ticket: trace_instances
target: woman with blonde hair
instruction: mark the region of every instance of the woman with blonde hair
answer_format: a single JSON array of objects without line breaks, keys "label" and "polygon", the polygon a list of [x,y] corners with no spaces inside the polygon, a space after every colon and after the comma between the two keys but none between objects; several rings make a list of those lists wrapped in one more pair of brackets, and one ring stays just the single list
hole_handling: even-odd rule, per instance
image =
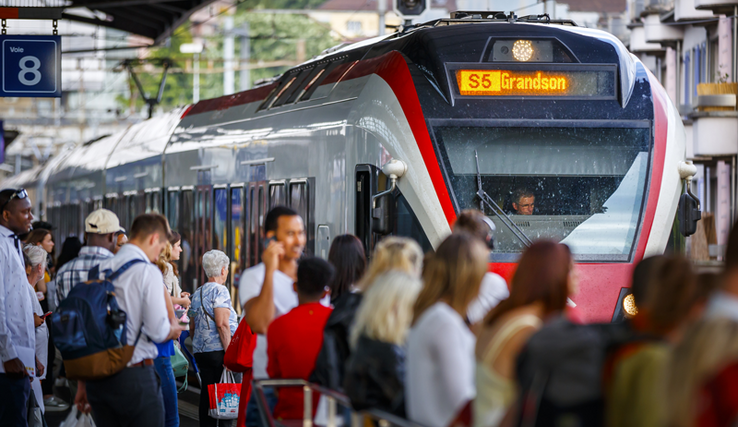
[{"label": "woman with blonde hair", "polygon": [[404,347],[408,330],[412,319],[412,307],[422,286],[421,280],[402,272],[392,271],[378,277],[365,293],[363,300],[357,311],[354,325],[351,331],[350,342],[353,351],[346,368],[345,390],[355,410],[374,408],[388,412],[401,417],[405,416],[404,380],[405,368],[405,352]]},{"label": "woman with blonde hair", "polygon": [[435,254],[429,255],[423,271],[424,285],[414,305],[412,327],[408,336],[407,359],[406,407],[409,419],[422,425],[433,427],[447,427],[475,395],[474,374],[474,352],[475,338],[464,321],[469,304],[477,297],[483,277],[487,270],[488,251],[485,245],[478,239],[467,233],[458,233],[450,236],[439,245]]},{"label": "woman with blonde hair", "polygon": [[344,376],[344,368],[351,353],[349,342],[349,332],[356,312],[362,300],[362,293],[370,289],[375,282],[378,276],[390,271],[399,271],[419,279],[422,269],[423,255],[421,247],[414,240],[404,237],[389,236],[383,239],[376,246],[370,263],[364,275],[355,286],[354,292],[346,292],[334,303],[334,309],[327,322],[324,331],[324,340],[310,381],[324,386],[334,390],[343,390]]}]

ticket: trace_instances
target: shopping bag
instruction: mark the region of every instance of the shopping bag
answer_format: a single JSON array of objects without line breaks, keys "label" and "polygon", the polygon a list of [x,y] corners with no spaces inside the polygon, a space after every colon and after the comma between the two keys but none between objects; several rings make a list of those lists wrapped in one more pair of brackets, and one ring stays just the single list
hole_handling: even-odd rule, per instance
[{"label": "shopping bag", "polygon": [[28,406],[27,417],[28,427],[46,427],[45,419],[43,413],[36,400],[35,395],[33,391],[31,391],[29,400],[28,401]]},{"label": "shopping bag", "polygon": [[252,331],[246,320],[242,320],[233,336],[224,356],[224,364],[230,371],[242,373],[253,367],[253,354],[257,341],[257,336]]},{"label": "shopping bag", "polygon": [[71,410],[65,420],[61,423],[59,427],[95,427],[94,422],[90,414],[84,414],[80,413],[75,405],[73,405]]},{"label": "shopping bag", "polygon": [[237,419],[241,392],[241,384],[236,382],[232,372],[225,368],[218,384],[212,384],[208,385],[209,402],[209,416],[215,419],[230,420]]}]

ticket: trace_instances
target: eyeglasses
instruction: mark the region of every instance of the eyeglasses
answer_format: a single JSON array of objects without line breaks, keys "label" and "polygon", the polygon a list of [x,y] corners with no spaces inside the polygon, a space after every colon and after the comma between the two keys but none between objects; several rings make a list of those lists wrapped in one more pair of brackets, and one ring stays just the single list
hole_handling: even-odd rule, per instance
[{"label": "eyeglasses", "polygon": [[14,190],[13,194],[10,197],[0,208],[0,213],[4,211],[6,207],[12,200],[16,198],[20,199],[24,199],[28,197],[28,194],[26,190],[22,188],[21,188]]}]

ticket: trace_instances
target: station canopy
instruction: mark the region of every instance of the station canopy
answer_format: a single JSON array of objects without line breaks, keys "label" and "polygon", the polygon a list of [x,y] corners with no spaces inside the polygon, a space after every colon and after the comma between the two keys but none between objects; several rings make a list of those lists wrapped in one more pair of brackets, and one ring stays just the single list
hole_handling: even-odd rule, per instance
[{"label": "station canopy", "polygon": [[[157,45],[171,35],[176,28],[185,23],[192,13],[216,0],[4,0],[0,0],[0,18],[11,19],[15,18],[64,19],[116,29],[153,39]],[[74,8],[86,8],[96,13],[83,16],[77,13]]]}]

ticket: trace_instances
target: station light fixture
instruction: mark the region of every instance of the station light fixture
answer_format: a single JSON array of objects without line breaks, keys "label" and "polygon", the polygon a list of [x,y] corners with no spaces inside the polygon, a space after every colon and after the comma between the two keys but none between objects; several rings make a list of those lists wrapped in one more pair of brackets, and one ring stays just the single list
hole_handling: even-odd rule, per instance
[{"label": "station light fixture", "polygon": [[202,43],[184,43],[180,45],[180,52],[186,54],[199,54],[202,52],[204,47]]},{"label": "station light fixture", "polygon": [[525,62],[530,60],[533,56],[534,51],[531,41],[527,40],[518,40],[514,42],[512,49],[513,57],[518,61]]}]

